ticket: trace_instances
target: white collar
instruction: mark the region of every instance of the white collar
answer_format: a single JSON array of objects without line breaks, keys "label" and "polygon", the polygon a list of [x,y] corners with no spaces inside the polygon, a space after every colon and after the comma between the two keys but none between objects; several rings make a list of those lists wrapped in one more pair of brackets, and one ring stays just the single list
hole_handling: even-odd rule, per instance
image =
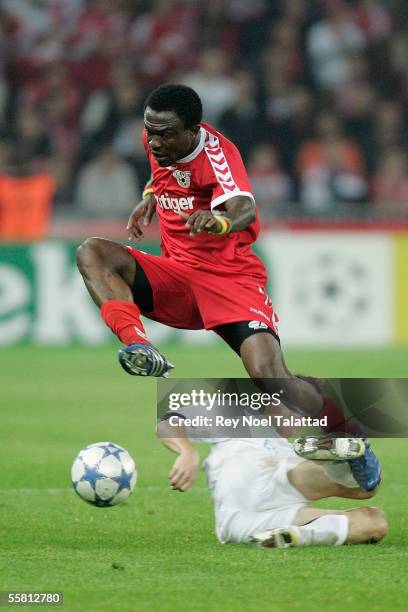
[{"label": "white collar", "polygon": [[188,155],[176,161],[178,162],[175,163],[186,163],[190,162],[196,158],[203,149],[204,148],[205,136],[205,129],[202,127],[200,127],[200,137],[199,142],[194,150]]}]

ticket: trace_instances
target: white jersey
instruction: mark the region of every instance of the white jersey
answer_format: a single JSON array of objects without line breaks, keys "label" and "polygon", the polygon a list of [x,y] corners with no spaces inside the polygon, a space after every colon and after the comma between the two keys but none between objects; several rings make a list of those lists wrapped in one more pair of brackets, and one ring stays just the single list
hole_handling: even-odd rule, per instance
[{"label": "white jersey", "polygon": [[[202,421],[196,425],[184,424],[188,436],[192,442],[211,443],[211,451],[204,463],[209,486],[214,502],[217,536],[220,542],[247,542],[255,531],[291,524],[298,510],[309,502],[289,482],[287,473],[302,461],[295,453],[291,443],[285,438],[281,437],[275,429],[271,428],[269,438],[249,437],[214,437],[214,427]],[[186,419],[183,413],[177,412],[178,417]],[[249,427],[247,431],[250,437],[251,432]]]}]

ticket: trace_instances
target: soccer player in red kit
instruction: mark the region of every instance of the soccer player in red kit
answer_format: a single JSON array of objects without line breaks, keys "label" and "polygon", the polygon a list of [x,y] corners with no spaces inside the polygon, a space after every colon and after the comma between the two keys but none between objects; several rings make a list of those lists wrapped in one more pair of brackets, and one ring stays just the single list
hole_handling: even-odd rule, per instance
[{"label": "soccer player in red kit", "polygon": [[[249,374],[254,378],[287,378],[289,374],[284,364],[277,333],[277,317],[266,291],[267,275],[264,265],[251,248],[259,232],[259,223],[250,184],[240,155],[236,147],[213,127],[202,122],[202,105],[199,97],[191,88],[180,85],[163,85],[151,93],[145,104],[143,140],[151,167],[152,177],[143,194],[143,200],[136,207],[130,217],[128,227],[130,239],[137,241],[142,238],[141,222],[147,225],[156,212],[160,225],[162,255],[155,256],[99,238],[88,239],[78,250],[78,265],[91,296],[100,308],[104,321],[126,346],[119,353],[120,364],[131,374],[161,376],[166,375],[172,366],[147,339],[139,314],[173,327],[188,329],[206,329],[215,331],[240,355]],[[300,385],[309,388],[309,383],[299,380]]]},{"label": "soccer player in red kit", "polygon": [[148,340],[140,318],[140,314],[169,326],[186,329],[205,329],[215,331],[240,356],[249,375],[271,392],[279,391],[286,406],[302,410],[310,416],[328,416],[330,431],[343,423],[343,416],[336,407],[325,402],[317,385],[310,379],[292,375],[286,367],[278,338],[277,317],[266,289],[267,275],[263,262],[252,252],[252,245],[260,232],[254,198],[241,157],[236,147],[213,127],[203,122],[201,100],[195,91],[183,85],[162,85],[151,93],[145,103],[143,140],[151,167],[152,177],[143,194],[143,198],[131,214],[128,225],[130,239],[136,241],[142,238],[141,221],[147,226],[156,212],[159,218],[162,254],[156,256],[100,238],[87,239],[78,251],[78,266],[90,294],[100,309],[104,321],[125,345],[119,352],[119,360],[124,369],[132,375],[165,376],[173,366]]}]

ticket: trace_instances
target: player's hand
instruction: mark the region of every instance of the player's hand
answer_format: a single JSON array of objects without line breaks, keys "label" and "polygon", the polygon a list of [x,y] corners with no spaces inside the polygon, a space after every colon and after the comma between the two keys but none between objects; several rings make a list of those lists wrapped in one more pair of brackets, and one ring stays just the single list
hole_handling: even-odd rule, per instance
[{"label": "player's hand", "polygon": [[217,234],[220,230],[220,223],[214,215],[209,211],[197,211],[189,215],[185,213],[180,211],[179,214],[185,221],[187,226],[190,230],[190,235],[193,236],[198,233],[204,232]]},{"label": "player's hand", "polygon": [[143,225],[147,227],[150,223],[156,209],[156,200],[153,194],[149,193],[140,203],[138,203],[131,214],[126,228],[129,233],[129,240],[134,241],[140,241],[143,236],[143,232],[140,226],[140,221],[143,220]]},{"label": "player's hand", "polygon": [[200,460],[199,455],[195,448],[190,451],[181,453],[177,458],[170,472],[169,477],[172,489],[182,492],[186,491],[196,480]]}]

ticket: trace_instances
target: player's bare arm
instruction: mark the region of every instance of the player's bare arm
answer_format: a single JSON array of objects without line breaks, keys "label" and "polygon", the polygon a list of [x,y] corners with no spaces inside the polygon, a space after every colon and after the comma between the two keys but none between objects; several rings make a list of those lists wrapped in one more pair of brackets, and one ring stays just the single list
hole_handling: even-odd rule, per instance
[{"label": "player's bare arm", "polygon": [[129,231],[129,240],[136,241],[140,241],[143,237],[143,232],[140,226],[140,222],[142,221],[144,226],[148,226],[150,223],[155,213],[156,207],[156,200],[153,193],[151,192],[146,194],[141,201],[137,204],[130,215],[126,229]]},{"label": "player's bare arm", "polygon": [[[181,212],[179,213],[186,222],[186,226],[190,228],[190,236],[202,232],[221,234],[242,231],[256,220],[255,208],[252,199],[246,196],[236,196],[229,199],[225,204],[225,215],[215,214],[210,211],[197,211],[191,215]],[[227,225],[222,221],[227,220]]]},{"label": "player's bare arm", "polygon": [[[199,454],[190,441],[187,436],[184,425],[174,426],[170,426],[167,421],[161,421],[157,426],[157,434],[163,444],[170,450],[178,455],[169,473],[169,478],[172,489],[183,492],[192,486],[196,479],[200,460]],[[179,433],[179,437],[174,437],[175,428]]]},{"label": "player's bare arm", "polygon": [[231,222],[231,232],[235,231],[236,232],[243,230],[256,220],[256,216],[255,207],[252,199],[245,196],[235,196],[225,202],[226,215]]}]

